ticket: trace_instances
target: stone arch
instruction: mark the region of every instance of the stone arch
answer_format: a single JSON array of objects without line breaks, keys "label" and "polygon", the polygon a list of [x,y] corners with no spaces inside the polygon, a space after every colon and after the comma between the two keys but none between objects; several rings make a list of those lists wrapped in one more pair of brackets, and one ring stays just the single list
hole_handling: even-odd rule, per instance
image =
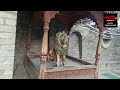
[{"label": "stone arch", "polygon": [[[78,23],[74,24],[70,31],[69,37],[70,35],[69,40],[69,46],[68,55],[75,56],[74,53],[75,51],[72,49],[74,46],[74,49],[76,44],[77,46],[80,42],[82,47],[81,48],[81,52],[79,52],[79,54],[83,55],[81,57],[83,58],[78,57],[78,53],[77,55],[76,58],[79,58],[87,61],[91,63],[94,63],[95,61],[95,55],[96,49],[98,38],[98,33],[94,33],[94,29],[93,31],[92,28],[86,26],[85,24],[81,23]],[[76,48],[76,52],[77,54],[80,49],[78,48]],[[81,40],[77,43],[78,38],[81,38]],[[75,38],[73,39],[77,38],[76,41],[71,39],[71,38]],[[74,42],[75,46],[74,44],[73,47],[70,45]],[[78,35],[78,34],[82,36],[81,37],[79,36]],[[70,52],[70,51],[74,51],[74,52]],[[76,32],[77,34],[77,35],[75,34]],[[78,45],[77,47],[79,47]]]},{"label": "stone arch", "polygon": [[72,29],[71,27],[70,36],[71,34],[71,33],[75,32],[79,32],[83,38],[87,36],[89,33],[89,31],[87,29],[89,28],[87,27],[83,24],[79,24],[77,25],[73,25]]},{"label": "stone arch", "polygon": [[88,36],[89,32],[87,29],[89,28],[85,27],[85,25],[83,24],[79,24],[77,25],[73,25],[73,27],[71,29],[69,36],[70,36],[69,39],[69,44],[68,55],[72,56],[76,58],[82,59],[82,46],[84,45],[82,45],[84,41],[84,38]]},{"label": "stone arch", "polygon": [[74,33],[73,31],[70,35],[69,40],[69,44],[68,55],[81,59],[82,59],[82,37],[80,33],[76,31]]}]

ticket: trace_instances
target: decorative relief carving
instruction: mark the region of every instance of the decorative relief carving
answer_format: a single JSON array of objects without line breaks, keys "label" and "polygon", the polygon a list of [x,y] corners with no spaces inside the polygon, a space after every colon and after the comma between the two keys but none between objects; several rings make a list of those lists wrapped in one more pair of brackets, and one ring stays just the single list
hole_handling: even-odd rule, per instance
[{"label": "decorative relief carving", "polygon": [[50,24],[51,19],[56,17],[55,16],[55,15],[60,13],[58,12],[60,11],[44,11],[44,22],[49,22]]},{"label": "decorative relief carving", "polygon": [[44,33],[42,43],[42,49],[41,56],[42,54],[41,59],[42,61],[46,61],[47,60],[48,46],[48,36],[49,24],[52,18],[55,18],[55,15],[59,13],[58,11],[44,11],[44,18],[43,16],[44,25],[43,30],[44,28]]},{"label": "decorative relief carving", "polygon": [[58,12],[60,11],[44,11],[44,15],[43,19],[44,23],[44,28],[43,26],[44,31],[48,31],[49,29],[49,24],[52,18],[55,18],[55,15],[60,13]]}]

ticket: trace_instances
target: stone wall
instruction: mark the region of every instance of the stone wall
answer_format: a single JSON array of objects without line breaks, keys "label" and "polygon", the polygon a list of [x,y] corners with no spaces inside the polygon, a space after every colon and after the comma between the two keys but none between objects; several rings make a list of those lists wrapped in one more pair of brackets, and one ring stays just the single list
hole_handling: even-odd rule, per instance
[{"label": "stone wall", "polygon": [[[81,58],[86,61],[91,63],[94,64],[95,60],[95,55],[98,39],[98,33],[94,33],[92,29],[92,32],[91,29],[82,24],[76,24],[75,26],[74,24],[70,32],[70,34],[69,49],[68,54],[77,58],[79,58],[80,54],[81,53],[82,57]],[[120,70],[120,41],[119,43],[120,36],[114,36],[114,37],[111,41],[110,46],[107,48],[102,47],[101,52],[100,63],[100,67],[101,71]],[[78,44],[78,38],[79,38],[77,34],[75,34],[75,32],[80,34],[82,38],[82,42],[81,39],[79,42],[83,44],[79,45],[81,44]],[[82,52],[80,52],[79,53],[79,48],[82,47]]]},{"label": "stone wall", "polygon": [[82,37],[80,33],[81,32],[73,32],[70,34],[69,41],[69,46],[68,53],[69,55],[77,58],[82,59]]},{"label": "stone wall", "polygon": [[101,62],[101,70],[120,70],[120,41],[119,43],[120,36],[114,36],[114,37],[111,41],[110,46],[107,48],[102,48],[101,59],[102,59]]},{"label": "stone wall", "polygon": [[17,11],[0,11],[0,79],[12,79],[13,74],[14,58],[15,45],[16,31],[16,23],[17,15]]},{"label": "stone wall", "polygon": [[95,59],[95,53],[97,44],[98,36],[97,34],[93,34],[95,33],[89,30],[91,29],[82,24],[78,24],[80,25],[73,25],[72,29],[71,27],[69,42],[69,46],[68,55],[70,55],[74,57],[83,59],[84,60],[89,62],[94,63]]}]

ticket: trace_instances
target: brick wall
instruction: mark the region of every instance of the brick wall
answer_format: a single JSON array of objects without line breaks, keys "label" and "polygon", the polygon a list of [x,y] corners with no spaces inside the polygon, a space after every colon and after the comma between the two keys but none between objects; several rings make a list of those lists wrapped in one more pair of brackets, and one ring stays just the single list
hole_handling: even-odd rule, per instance
[{"label": "brick wall", "polygon": [[0,79],[11,79],[13,75],[14,58],[15,45],[16,29],[16,23],[17,15],[17,11],[0,11]]}]

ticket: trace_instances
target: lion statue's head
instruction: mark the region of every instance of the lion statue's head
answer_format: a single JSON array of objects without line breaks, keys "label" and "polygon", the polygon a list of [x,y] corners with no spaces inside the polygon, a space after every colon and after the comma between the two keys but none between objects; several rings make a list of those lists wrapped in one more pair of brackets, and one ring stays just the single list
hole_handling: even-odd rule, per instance
[{"label": "lion statue's head", "polygon": [[68,48],[68,42],[69,44],[68,40],[69,42],[69,37],[64,31],[62,32],[58,32],[56,35],[56,40],[57,42],[63,49]]}]

